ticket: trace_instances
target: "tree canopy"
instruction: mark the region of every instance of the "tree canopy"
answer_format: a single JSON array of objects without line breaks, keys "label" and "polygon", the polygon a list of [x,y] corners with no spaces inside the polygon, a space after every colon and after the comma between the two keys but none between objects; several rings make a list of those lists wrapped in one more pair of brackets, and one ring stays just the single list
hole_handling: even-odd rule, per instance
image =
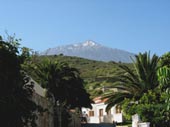
[{"label": "tree canopy", "polygon": [[41,61],[41,63],[36,63],[34,67],[34,71],[36,76],[36,78],[39,83],[43,87],[47,89],[47,97],[49,97],[54,98],[55,102],[60,101],[61,103],[65,102],[68,105],[72,107],[91,107],[89,96],[89,95],[84,88],[83,84],[83,80],[80,78],[78,70],[74,68],[69,67],[66,63],[54,62],[53,62],[49,60],[44,60],[46,61]]},{"label": "tree canopy", "polygon": [[118,90],[117,91],[110,93],[106,93],[103,98],[107,98],[109,99],[105,102],[108,104],[107,109],[108,110],[113,106],[117,104],[121,104],[124,114],[126,118],[130,119],[132,115],[136,114],[136,113],[140,115],[142,121],[147,122],[145,121],[149,121],[151,126],[156,127],[165,126],[163,127],[168,127],[170,123],[169,110],[169,86],[170,82],[169,79],[170,75],[169,66],[169,54],[165,54],[160,58],[154,54],[151,58],[149,53],[145,52],[144,54],[139,53],[134,61],[134,68],[133,70],[129,68],[126,66],[120,66],[124,71],[115,77],[112,78],[113,86],[112,84],[111,88],[115,88]]},{"label": "tree canopy", "polygon": [[113,89],[118,89],[116,93],[112,91],[104,94],[104,98],[108,98],[108,100],[106,102],[108,105],[106,109],[108,110],[113,106],[116,104],[119,104],[123,102],[126,98],[135,99],[136,102],[144,93],[145,93],[149,90],[154,88],[158,86],[157,75],[156,76],[157,68],[157,64],[159,59],[158,56],[154,55],[150,59],[150,53],[149,55],[146,51],[144,54],[140,53],[138,54],[140,55],[136,55],[133,65],[134,68],[132,69],[128,67],[125,65],[119,65],[119,66],[123,71],[119,74],[109,79],[109,81],[113,82],[113,84],[109,87]]},{"label": "tree canopy", "polygon": [[[53,102],[54,116],[55,121],[54,124],[56,126],[68,126],[68,122],[70,118],[69,113],[71,112],[67,112],[71,109],[75,109],[76,108],[81,109],[81,107],[86,107],[91,108],[91,101],[89,96],[90,96],[86,91],[84,87],[84,83],[77,69],[68,66],[68,64],[62,62],[56,61],[52,61],[48,59],[42,60],[36,60],[33,58],[31,62],[29,60],[24,69],[29,70],[30,75],[44,88],[45,88],[47,92],[46,93],[47,97]],[[63,120],[65,121],[61,120],[61,116]]]},{"label": "tree canopy", "polygon": [[29,79],[29,77],[25,74],[27,73],[22,72],[21,67],[21,58],[18,54],[18,46],[17,48],[18,41],[16,40],[12,40],[11,42],[3,41],[2,36],[0,39],[0,119],[1,117],[0,124],[1,126],[10,127],[21,127],[25,126],[29,124],[32,126],[36,126],[35,122],[36,116],[34,113],[37,107],[35,103],[32,100],[32,90],[33,90],[32,86],[28,84],[26,85],[24,84],[28,83]]}]

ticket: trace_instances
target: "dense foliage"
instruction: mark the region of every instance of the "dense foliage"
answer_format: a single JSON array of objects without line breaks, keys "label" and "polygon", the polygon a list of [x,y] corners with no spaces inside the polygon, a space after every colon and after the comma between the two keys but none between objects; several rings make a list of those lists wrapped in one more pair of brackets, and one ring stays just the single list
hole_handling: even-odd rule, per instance
[{"label": "dense foliage", "polygon": [[[54,114],[56,117],[55,122],[55,126],[61,126],[61,117],[66,120],[68,121],[69,118],[69,114],[68,110],[72,109],[77,108],[81,109],[81,107],[86,107],[91,108],[91,101],[89,97],[90,96],[86,91],[84,87],[84,83],[82,79],[79,75],[80,75],[77,69],[73,68],[74,67],[69,67],[69,65],[63,62],[48,60],[50,59],[42,59],[38,60],[33,57],[32,60],[27,61],[24,66],[25,70],[31,75],[41,86],[47,90],[47,97],[52,100],[54,109]],[[62,127],[64,123],[66,127],[68,123],[68,122],[66,124],[65,121],[62,125]]]},{"label": "dense foliage", "polygon": [[146,53],[142,54],[140,52],[140,54],[136,56],[136,61],[133,63],[134,67],[133,69],[130,68],[125,65],[120,65],[119,67],[124,71],[108,80],[114,83],[109,87],[113,89],[119,89],[115,92],[111,91],[107,92],[104,94],[104,98],[109,98],[106,103],[108,104],[107,108],[106,109],[108,110],[113,106],[116,104],[121,104],[124,100],[125,98],[134,99],[134,101],[136,101],[145,93],[149,90],[154,88],[158,86],[157,76],[156,74],[158,58],[155,54],[150,60],[150,58],[149,54]]},{"label": "dense foliage", "polygon": [[57,61],[53,62],[47,59],[48,60],[41,61],[41,63],[35,63],[35,65],[33,69],[38,83],[43,87],[47,89],[47,97],[52,98],[54,99],[55,103],[58,101],[61,103],[66,103],[66,105],[68,105],[73,108],[76,107],[91,107],[90,102],[89,95],[84,88],[83,84],[83,80],[80,78],[78,70],[74,68],[69,67],[66,63],[62,63]]},{"label": "dense foliage", "polygon": [[6,127],[22,127],[28,125],[33,126],[37,125],[35,123],[36,116],[34,113],[37,107],[35,103],[32,100],[32,92],[33,90],[32,85],[29,84],[29,78],[21,69],[22,60],[20,59],[24,59],[19,55],[18,54],[18,40],[13,40],[15,39],[10,38],[10,42],[4,41],[0,37],[0,116],[1,120],[0,121],[0,125]]},{"label": "dense foliage", "polygon": [[168,125],[170,125],[170,111],[169,113],[170,107],[170,52],[165,53],[161,58],[160,61],[160,68],[159,68],[157,73],[159,82],[160,83],[159,88],[161,92],[161,98],[163,101],[164,105],[164,109],[162,110],[162,114],[164,118],[164,122]]},{"label": "dense foliage", "polygon": [[106,93],[103,98],[109,98],[107,102],[105,103],[108,103],[107,110],[108,110],[113,106],[116,104],[121,104],[126,118],[130,120],[132,115],[138,113],[141,118],[142,121],[149,122],[151,123],[151,127],[158,127],[162,126],[167,127],[170,125],[169,112],[169,86],[170,84],[169,79],[170,75],[169,70],[169,61],[169,57],[168,59],[169,54],[165,55],[160,59],[155,55],[154,55],[150,58],[150,53],[146,53],[142,54],[140,53],[136,56],[136,60],[134,60],[134,70],[129,69],[127,66],[120,66],[124,71],[124,72],[118,75],[111,80],[113,83],[112,88],[116,88],[118,92]]}]

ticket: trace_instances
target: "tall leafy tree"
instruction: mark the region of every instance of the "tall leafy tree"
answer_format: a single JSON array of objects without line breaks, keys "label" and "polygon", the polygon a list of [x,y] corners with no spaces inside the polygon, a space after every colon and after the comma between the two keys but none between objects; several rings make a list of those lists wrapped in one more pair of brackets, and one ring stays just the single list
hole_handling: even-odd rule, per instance
[{"label": "tall leafy tree", "polygon": [[64,103],[63,102],[72,107],[88,107],[92,106],[90,104],[89,94],[85,91],[83,84],[83,80],[80,78],[78,70],[74,68],[69,67],[66,63],[54,62],[53,62],[49,60],[45,60],[40,63],[38,63],[34,66],[35,78],[42,86],[43,87],[47,89],[47,97],[52,98],[56,104],[58,100],[60,103]]},{"label": "tall leafy tree", "polygon": [[116,91],[107,93],[107,91],[104,95],[104,98],[108,98],[109,99],[105,102],[108,104],[106,110],[108,110],[113,106],[116,104],[120,104],[124,102],[127,99],[133,100],[133,102],[136,102],[142,95],[150,90],[155,88],[158,86],[158,82],[156,73],[157,71],[157,65],[159,58],[155,54],[151,57],[150,58],[150,53],[144,52],[146,53],[139,53],[139,54],[135,56],[135,60],[133,60],[134,69],[133,70],[128,67],[124,65],[119,65],[119,67],[124,71],[118,75],[109,80],[113,82],[113,84],[109,87],[115,89],[116,89]]},{"label": "tall leafy tree", "polygon": [[161,67],[165,66],[170,67],[170,52],[166,52],[168,53],[163,54],[160,59],[159,63],[160,67]]},{"label": "tall leafy tree", "polygon": [[[84,88],[83,84],[83,80],[80,78],[78,70],[74,68],[69,67],[66,63],[53,62],[47,59],[46,60],[36,63],[32,68],[35,73],[31,73],[36,77],[34,77],[41,86],[47,89],[47,97],[52,99],[53,103],[54,103],[53,108],[54,106],[54,118],[55,120],[54,125],[57,126],[67,126],[69,122],[66,120],[69,120],[68,112],[67,110],[71,108],[74,108],[79,107],[77,108],[86,107],[91,107],[91,101],[89,97],[89,95]],[[65,116],[62,115],[66,114],[65,115]]]},{"label": "tall leafy tree", "polygon": [[105,97],[110,97],[107,102],[109,104],[107,110],[112,106],[115,104],[119,104],[122,103],[124,112],[127,116],[131,116],[135,113],[139,114],[143,122],[144,121],[149,121],[151,126],[154,127],[159,127],[161,126],[168,127],[170,123],[169,116],[169,91],[169,82],[170,84],[169,78],[170,74],[169,67],[169,54],[163,55],[160,59],[155,55],[153,55],[150,59],[150,54],[144,53],[145,54],[140,54],[136,56],[136,60],[134,60],[134,70],[129,69],[125,66],[119,66],[124,70],[123,74],[117,75],[120,77],[117,77],[113,78],[115,82],[114,86],[112,87],[117,89],[117,92],[109,93],[107,93]]},{"label": "tall leafy tree", "polygon": [[170,111],[169,113],[170,107],[170,52],[168,52],[164,54],[161,58],[159,64],[160,67],[157,72],[158,78],[160,84],[160,88],[159,86],[161,93],[164,107],[163,110],[162,115],[164,118],[164,123],[167,124],[163,126],[167,126],[170,125]]},{"label": "tall leafy tree", "polygon": [[10,39],[13,41],[7,42],[8,41],[3,41],[2,37],[0,37],[0,120],[0,125],[6,127],[20,127],[27,126],[29,123],[29,126],[36,126],[35,121],[36,116],[33,111],[35,111],[37,106],[36,105],[32,100],[32,92],[33,90],[32,85],[28,85],[29,79],[29,77],[23,72],[21,72],[21,58],[18,54],[18,40]]}]

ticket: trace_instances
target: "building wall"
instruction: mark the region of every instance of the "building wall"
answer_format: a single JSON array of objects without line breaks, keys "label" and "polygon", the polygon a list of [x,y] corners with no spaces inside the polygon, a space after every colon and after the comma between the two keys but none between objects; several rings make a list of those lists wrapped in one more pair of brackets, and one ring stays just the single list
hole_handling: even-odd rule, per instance
[{"label": "building wall", "polygon": [[42,106],[42,107],[44,111],[42,112],[37,112],[37,116],[38,116],[36,121],[37,125],[37,127],[54,127],[53,123],[54,124],[53,118],[54,120],[53,113],[53,108],[52,104],[48,99],[41,96],[35,93],[34,92],[34,97],[33,99],[36,103],[38,105]]},{"label": "building wall", "polygon": [[[112,107],[110,111],[107,114],[106,110],[105,112],[106,108],[107,105],[103,103],[99,103],[97,104],[92,104],[92,109],[83,108],[82,111],[82,112],[86,112],[87,115],[88,113],[88,123],[113,123],[113,121],[118,122],[118,123],[123,122],[123,117],[121,112],[119,111],[120,112],[119,114],[116,108],[116,106]],[[89,115],[93,113],[90,113],[90,112],[94,112],[94,116]]]},{"label": "building wall", "polygon": [[53,107],[52,102],[45,97],[45,93],[46,93],[45,89],[44,89],[36,82],[32,79],[29,81],[34,85],[33,89],[34,89],[32,100],[38,105],[41,106],[44,111],[42,112],[38,112],[37,110],[36,114],[37,112],[37,117],[36,124],[37,122],[37,127],[54,127],[54,122]]}]

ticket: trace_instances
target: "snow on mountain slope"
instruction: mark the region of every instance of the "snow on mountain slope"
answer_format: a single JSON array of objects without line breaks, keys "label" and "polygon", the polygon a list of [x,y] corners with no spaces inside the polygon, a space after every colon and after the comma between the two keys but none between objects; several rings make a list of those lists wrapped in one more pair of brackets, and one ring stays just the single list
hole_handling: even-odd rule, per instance
[{"label": "snow on mountain slope", "polygon": [[106,61],[106,62],[110,61],[121,62],[128,63],[132,62],[131,58],[130,57],[134,58],[134,54],[123,50],[110,48],[106,47],[95,42],[90,40],[87,41],[82,43],[77,43],[69,45],[61,46],[55,47],[57,48],[52,48],[48,49],[40,54],[43,55],[57,55],[62,54],[68,56],[75,56],[84,58],[93,60],[102,61]]}]

